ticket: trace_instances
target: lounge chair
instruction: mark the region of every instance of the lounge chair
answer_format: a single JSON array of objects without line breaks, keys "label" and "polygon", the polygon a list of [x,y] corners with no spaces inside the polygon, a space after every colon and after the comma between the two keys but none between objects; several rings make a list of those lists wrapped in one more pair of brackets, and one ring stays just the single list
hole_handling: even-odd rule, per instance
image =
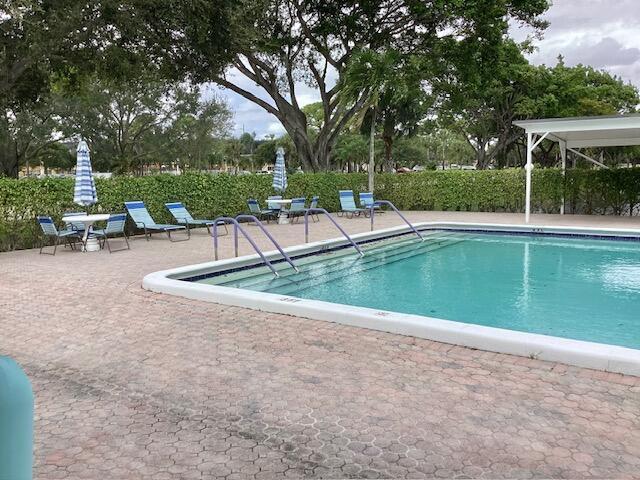
[{"label": "lounge chair", "polygon": [[304,215],[306,211],[305,205],[306,199],[305,197],[299,197],[297,198],[293,198],[287,213],[292,224],[294,221],[298,221],[299,217]]},{"label": "lounge chair", "polygon": [[[66,222],[70,229],[78,231],[82,235],[85,229],[85,224],[82,222]],[[81,212],[65,212],[62,217],[64,221],[65,217],[78,216],[85,216],[88,214],[83,211]]]},{"label": "lounge chair", "polygon": [[381,206],[375,204],[374,198],[372,192],[360,192],[359,197],[361,206],[369,211],[370,211],[371,207],[377,212],[382,213]]},{"label": "lounge chair", "polygon": [[276,220],[280,211],[275,211],[271,209],[261,209],[261,208],[257,200],[253,199],[249,199],[247,202],[250,212],[260,220],[265,220],[268,222],[272,219]]},{"label": "lounge chair", "polygon": [[[315,195],[317,196],[313,196],[310,204],[309,209],[313,209],[318,208],[319,196]],[[311,218],[314,222],[318,222],[319,218],[318,213],[310,213]]]},{"label": "lounge chair", "polygon": [[269,200],[281,200],[284,198],[280,195],[272,195],[267,198],[267,207],[268,209],[273,211],[278,212],[282,209],[282,204],[278,203],[269,202]]},{"label": "lounge chair", "polygon": [[[125,202],[125,206],[128,212],[136,226],[143,229],[147,241],[150,240],[151,234],[155,232],[161,232],[166,233],[170,241],[174,242],[188,240],[190,237],[190,231],[183,225],[157,224],[150,215],[143,201],[131,201],[129,202]],[[186,231],[186,238],[175,240],[171,237],[171,231],[183,230]]]},{"label": "lounge chair", "polygon": [[[194,219],[182,202],[173,202],[169,203],[165,203],[165,205],[169,211],[179,224],[186,225],[187,229],[193,226],[205,226],[209,234],[211,234],[211,226],[213,226],[215,222],[214,220],[200,219]],[[224,226],[225,234],[228,234],[228,230],[226,224],[223,222],[218,222],[218,224]]]},{"label": "lounge chair", "polygon": [[52,253],[43,252],[43,253],[54,255],[56,255],[57,247],[62,239],[65,243],[65,247],[68,243],[72,250],[75,250],[74,242],[79,241],[82,243],[82,233],[76,230],[71,228],[60,230],[57,229],[51,217],[47,216],[38,216],[37,220],[42,230],[43,234],[42,242],[41,244],[39,253],[42,254],[46,244],[45,239],[53,237],[54,239],[54,249]]},{"label": "lounge chair", "polygon": [[367,216],[367,210],[365,209],[356,207],[353,192],[350,190],[340,190],[339,193],[340,198],[341,210],[337,213],[344,215],[348,218],[352,218],[356,215],[363,215]]},{"label": "lounge chair", "polygon": [[[92,232],[101,243],[101,249],[106,245],[110,253],[121,250],[130,249],[130,246],[128,241],[128,237],[125,231],[126,217],[126,213],[121,213],[117,214],[112,214],[107,221],[107,226],[103,229],[92,229]],[[109,241],[109,237],[114,238],[122,235],[126,244],[126,248],[124,247],[117,250],[112,250]]]}]

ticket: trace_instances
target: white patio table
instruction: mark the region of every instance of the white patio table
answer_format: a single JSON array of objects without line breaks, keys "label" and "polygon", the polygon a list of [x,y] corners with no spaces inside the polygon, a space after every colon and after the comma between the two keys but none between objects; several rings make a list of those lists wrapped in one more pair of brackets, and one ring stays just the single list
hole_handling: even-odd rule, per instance
[{"label": "white patio table", "polygon": [[[270,204],[277,204],[281,206],[281,207],[290,205],[292,203],[292,199],[266,199],[267,206]],[[288,214],[287,211],[281,208],[278,217],[278,224],[289,224]]]},{"label": "white patio table", "polygon": [[104,221],[109,220],[110,214],[94,214],[90,215],[76,215],[63,217],[62,220],[66,223],[84,223],[83,247],[83,251],[91,252],[100,250],[100,246],[94,235],[90,235],[90,231],[93,224],[100,221]]}]

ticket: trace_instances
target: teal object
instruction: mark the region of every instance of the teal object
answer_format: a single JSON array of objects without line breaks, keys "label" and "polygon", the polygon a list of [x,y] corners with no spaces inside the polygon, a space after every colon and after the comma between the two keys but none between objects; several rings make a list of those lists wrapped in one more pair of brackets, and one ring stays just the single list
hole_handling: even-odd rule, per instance
[{"label": "teal object", "polygon": [[398,312],[487,326],[640,349],[640,242],[590,238],[448,232],[430,234],[423,243],[407,238],[367,246],[364,258],[342,251],[294,260],[301,270],[299,274],[280,266],[280,277],[276,278],[264,268],[231,273],[197,281],[206,283]]},{"label": "teal object", "polygon": [[28,378],[19,365],[11,358],[4,356],[0,356],[0,480],[31,480],[33,463],[33,424],[34,402],[32,387]]}]

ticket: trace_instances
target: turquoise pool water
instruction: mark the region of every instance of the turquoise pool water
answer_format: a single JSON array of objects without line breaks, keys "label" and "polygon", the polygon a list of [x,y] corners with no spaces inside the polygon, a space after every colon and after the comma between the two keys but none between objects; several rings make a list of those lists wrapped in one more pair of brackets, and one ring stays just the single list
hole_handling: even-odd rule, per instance
[{"label": "turquoise pool water", "polygon": [[425,243],[410,237],[368,245],[362,258],[345,250],[300,259],[301,271],[298,275],[283,265],[279,279],[263,268],[253,269],[205,279],[200,282],[281,294],[336,303],[414,314],[488,326],[622,346],[640,349],[640,242],[534,236],[518,236],[470,233],[438,232],[430,234]]}]

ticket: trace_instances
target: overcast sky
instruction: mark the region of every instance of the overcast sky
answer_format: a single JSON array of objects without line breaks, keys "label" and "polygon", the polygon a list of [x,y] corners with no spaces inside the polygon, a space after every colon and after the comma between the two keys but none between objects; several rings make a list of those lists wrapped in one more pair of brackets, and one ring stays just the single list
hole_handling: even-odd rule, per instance
[{"label": "overcast sky", "polygon": [[[544,17],[550,22],[542,40],[536,41],[537,51],[530,56],[531,63],[554,65],[559,54],[563,55],[568,66],[582,63],[606,70],[640,87],[640,0],[556,0]],[[255,132],[260,139],[269,134],[281,134],[284,130],[276,119],[261,108],[228,90],[219,90],[219,94],[225,96],[234,113],[235,133]],[[317,101],[317,94],[312,90],[303,86],[298,97],[301,105]],[[257,87],[243,77],[239,76],[235,79],[243,86],[263,98],[267,98]],[[513,29],[512,34],[515,39],[522,40],[529,33],[523,29]]]}]

